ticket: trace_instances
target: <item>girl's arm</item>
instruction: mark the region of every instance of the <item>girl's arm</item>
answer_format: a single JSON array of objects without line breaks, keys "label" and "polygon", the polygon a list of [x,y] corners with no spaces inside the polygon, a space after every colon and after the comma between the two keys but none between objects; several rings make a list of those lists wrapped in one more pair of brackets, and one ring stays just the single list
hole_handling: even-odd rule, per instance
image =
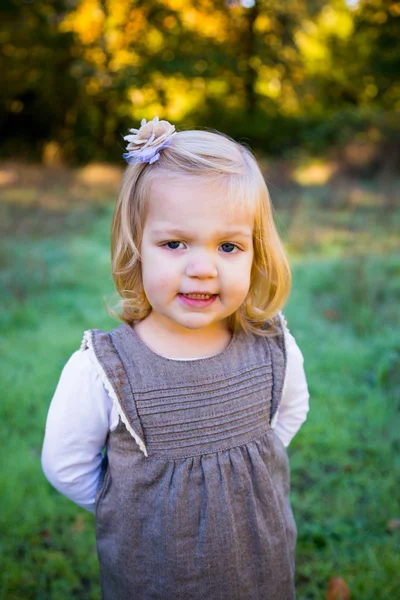
[{"label": "girl's arm", "polygon": [[61,493],[90,512],[94,512],[96,492],[101,471],[101,452],[104,447],[109,430],[110,413],[111,407],[106,390],[96,373],[89,358],[89,350],[78,350],[69,359],[62,372],[48,412],[42,455],[42,468],[49,482]]},{"label": "girl's arm", "polygon": [[302,354],[294,338],[287,328],[284,327],[287,359],[286,373],[280,406],[273,420],[276,424],[274,430],[286,447],[290,442],[306,419],[309,408],[309,394],[303,365],[304,361]]}]

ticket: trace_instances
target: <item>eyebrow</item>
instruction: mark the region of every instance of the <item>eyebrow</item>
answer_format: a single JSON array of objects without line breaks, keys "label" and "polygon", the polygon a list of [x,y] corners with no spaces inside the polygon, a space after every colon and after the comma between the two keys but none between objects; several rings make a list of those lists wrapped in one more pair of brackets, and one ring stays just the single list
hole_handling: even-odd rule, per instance
[{"label": "eyebrow", "polygon": [[[251,239],[253,234],[247,230],[241,229],[233,229],[231,230],[221,230],[215,232],[215,237],[221,239],[226,238],[241,237]],[[152,234],[158,235],[162,235],[168,237],[173,237],[180,238],[191,237],[191,235],[184,231],[179,229],[169,228],[156,228],[152,230]]]}]

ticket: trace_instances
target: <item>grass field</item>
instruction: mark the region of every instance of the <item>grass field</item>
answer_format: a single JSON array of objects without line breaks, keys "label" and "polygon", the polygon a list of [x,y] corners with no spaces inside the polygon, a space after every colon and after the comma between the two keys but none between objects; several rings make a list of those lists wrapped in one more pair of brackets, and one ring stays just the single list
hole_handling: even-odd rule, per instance
[{"label": "grass field", "polygon": [[[309,181],[306,168],[281,181],[269,174],[271,194],[277,209],[277,219],[290,255],[294,276],[293,291],[285,312],[288,324],[303,352],[311,397],[309,418],[288,449],[292,472],[292,504],[298,527],[297,564],[297,593],[300,600],[325,598],[330,579],[343,578],[354,600],[393,600],[400,596],[400,500],[399,489],[400,461],[399,415],[400,411],[400,348],[399,325],[400,273],[398,183],[392,179]],[[85,169],[78,173],[50,172],[7,165],[0,172],[0,289],[2,303],[0,344],[2,393],[0,435],[3,455],[0,484],[1,573],[0,600],[59,600],[100,598],[93,517],[53,491],[41,472],[40,455],[48,406],[65,362],[80,344],[84,330],[91,328],[111,329],[117,324],[104,309],[114,292],[110,271],[109,232],[118,171],[102,168]]]}]

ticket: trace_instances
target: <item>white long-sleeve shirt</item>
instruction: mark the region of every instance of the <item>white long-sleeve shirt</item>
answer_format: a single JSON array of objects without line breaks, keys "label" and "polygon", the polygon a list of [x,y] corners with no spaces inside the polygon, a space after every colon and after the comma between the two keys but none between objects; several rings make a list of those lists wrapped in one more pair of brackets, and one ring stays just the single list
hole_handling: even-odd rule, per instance
[{"label": "white long-sleeve shirt", "polygon": [[[77,504],[94,513],[96,492],[101,471],[102,454],[108,433],[117,427],[119,418],[116,408],[96,370],[94,353],[91,347],[74,352],[63,369],[48,412],[42,455],[42,468],[49,482],[61,493]],[[305,420],[309,409],[309,395],[303,365],[303,356],[289,330],[285,328],[285,337],[287,360],[286,373],[280,406],[272,425],[284,445],[288,445]]]}]

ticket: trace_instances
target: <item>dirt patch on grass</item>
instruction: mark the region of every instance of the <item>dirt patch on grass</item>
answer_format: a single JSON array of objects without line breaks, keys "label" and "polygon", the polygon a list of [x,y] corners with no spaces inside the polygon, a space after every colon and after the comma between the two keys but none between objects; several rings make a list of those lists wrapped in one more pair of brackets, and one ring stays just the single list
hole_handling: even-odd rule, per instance
[{"label": "dirt patch on grass", "polygon": [[4,201],[26,205],[44,206],[55,209],[85,202],[100,202],[108,198],[114,198],[118,191],[122,174],[122,168],[105,164],[92,164],[80,169],[71,169],[64,167],[51,167],[40,165],[34,165],[12,162],[4,162],[0,167],[0,202]]},{"label": "dirt patch on grass", "polygon": [[49,236],[84,227],[101,211],[103,206],[113,204],[117,196],[123,169],[111,165],[93,164],[80,169],[58,168],[10,162],[0,165],[0,235],[8,236],[18,235]]},{"label": "dirt patch on grass", "polygon": [[8,203],[2,203],[0,206],[0,236],[4,238],[7,237],[27,237],[36,238],[53,236],[62,234],[66,234],[70,231],[78,231],[86,228],[104,209],[101,205],[72,206],[58,210],[54,210],[39,206],[30,206],[26,207]]}]

